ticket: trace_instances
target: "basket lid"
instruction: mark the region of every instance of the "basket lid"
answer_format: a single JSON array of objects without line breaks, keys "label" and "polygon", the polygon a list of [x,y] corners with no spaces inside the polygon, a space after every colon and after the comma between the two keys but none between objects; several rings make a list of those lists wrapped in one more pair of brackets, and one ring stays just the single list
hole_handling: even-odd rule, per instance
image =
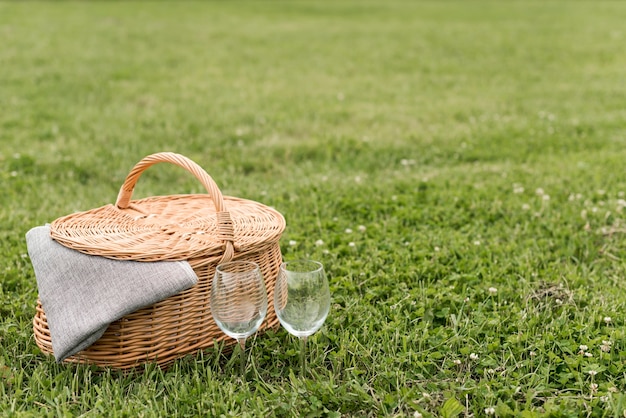
[{"label": "basket lid", "polygon": [[[285,228],[285,220],[278,211],[254,201],[224,196],[210,176],[197,164],[181,155],[172,153],[158,153],[146,157],[135,166],[122,186],[115,205],[111,204],[98,208],[61,217],[52,222],[50,228],[51,237],[63,245],[84,253],[116,259],[143,261],[185,260],[193,258],[206,257],[208,262],[229,260],[243,253],[255,252],[277,242]],[[150,166],[160,162],[168,162],[181,166],[194,174],[207,189],[208,194],[184,194],[152,197],[131,201],[132,192],[140,174]]]}]

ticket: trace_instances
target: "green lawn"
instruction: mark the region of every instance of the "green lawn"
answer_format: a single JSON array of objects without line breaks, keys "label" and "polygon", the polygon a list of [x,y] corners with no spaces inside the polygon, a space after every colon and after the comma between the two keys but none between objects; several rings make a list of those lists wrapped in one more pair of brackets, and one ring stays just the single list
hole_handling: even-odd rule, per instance
[{"label": "green lawn", "polygon": [[[554,416],[623,416],[626,410],[626,243],[626,28],[626,3],[617,1],[352,1],[116,2],[0,2],[0,416],[400,416]],[[141,373],[127,375],[80,366],[57,365],[35,347],[31,326],[38,291],[23,236],[29,229],[69,213],[113,203],[129,169],[144,156],[159,151],[175,151],[194,159],[212,175],[225,194],[256,200],[280,210],[288,222],[281,244],[285,260],[306,257],[323,261],[330,279],[333,302],[326,324],[309,342],[310,376],[298,375],[298,342],[282,329],[249,341],[248,382],[240,384],[232,358],[213,349],[181,360],[166,371],[149,366]],[[200,183],[179,168],[159,164],[142,176],[134,197],[203,192]]]}]

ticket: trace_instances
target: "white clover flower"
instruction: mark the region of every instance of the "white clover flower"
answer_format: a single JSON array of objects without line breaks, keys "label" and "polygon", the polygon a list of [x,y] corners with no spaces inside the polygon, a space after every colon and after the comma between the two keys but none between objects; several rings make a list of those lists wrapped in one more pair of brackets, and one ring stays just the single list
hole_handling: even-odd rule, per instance
[{"label": "white clover flower", "polygon": [[413,415],[414,418],[423,418],[423,416],[420,412],[416,411],[415,411]]},{"label": "white clover flower", "polygon": [[289,243],[290,246],[295,246],[297,245],[297,241],[293,240],[290,240]]},{"label": "white clover flower", "polygon": [[588,346],[583,344],[582,343],[579,347],[580,350],[582,351],[586,351],[588,350]]},{"label": "white clover flower", "polygon": [[434,250],[435,252],[439,252],[440,251],[440,247],[436,246],[435,245]]},{"label": "white clover flower", "polygon": [[493,287],[490,287],[488,290],[489,293],[493,295],[495,295],[497,292],[498,291],[497,288]]},{"label": "white clover flower", "polygon": [[349,242],[348,246],[351,247],[356,247],[356,244],[353,242]]},{"label": "white clover flower", "polygon": [[536,194],[538,195],[542,195],[544,194],[544,190],[541,188],[537,188],[535,191]]},{"label": "white clover flower", "polygon": [[542,197],[542,198],[544,201],[548,201],[550,200],[550,196],[546,194],[545,193]]},{"label": "white clover flower", "polygon": [[522,210],[526,211],[530,210],[530,205],[525,203],[525,204],[522,205]]},{"label": "white clover flower", "polygon": [[534,351],[530,351],[529,355],[532,357],[535,357],[536,356],[536,352]]},{"label": "white clover flower", "polygon": [[518,184],[514,184],[513,187],[513,191],[515,194],[519,194],[524,192],[525,191],[524,187]]},{"label": "white clover flower", "polygon": [[472,243],[476,246],[480,246],[481,244],[482,243],[478,240],[476,240]]},{"label": "white clover flower", "polygon": [[346,228],[345,231],[346,234],[350,234],[354,231],[350,228]]},{"label": "white clover flower", "polygon": [[320,239],[318,239],[315,243],[316,246],[322,246],[324,245],[324,241]]},{"label": "white clover flower", "polygon": [[585,352],[584,354],[586,358],[587,357],[589,358],[593,357],[593,354],[589,352]]},{"label": "white clover flower", "polygon": [[588,373],[589,375],[593,377],[593,376],[597,375],[597,371],[592,369],[593,370],[589,370]]},{"label": "white clover flower", "polygon": [[612,322],[612,318],[607,316],[606,317],[605,316],[603,320],[607,325],[610,324]]},{"label": "white clover flower", "polygon": [[358,229],[361,232],[365,232],[366,230],[367,229],[365,225],[360,225],[359,224]]},{"label": "white clover flower", "polygon": [[456,365],[460,365],[462,364],[461,360],[457,359],[453,360],[453,363]]},{"label": "white clover flower", "polygon": [[485,410],[484,410],[486,415],[494,415],[495,413],[495,408],[493,407],[487,407],[489,408],[485,408]]},{"label": "white clover flower", "polygon": [[602,396],[599,398],[601,402],[605,403],[608,402],[609,398],[608,396]]},{"label": "white clover flower", "polygon": [[477,354],[473,353],[471,353],[469,357],[470,357],[471,360],[478,360],[479,358],[479,356]]}]

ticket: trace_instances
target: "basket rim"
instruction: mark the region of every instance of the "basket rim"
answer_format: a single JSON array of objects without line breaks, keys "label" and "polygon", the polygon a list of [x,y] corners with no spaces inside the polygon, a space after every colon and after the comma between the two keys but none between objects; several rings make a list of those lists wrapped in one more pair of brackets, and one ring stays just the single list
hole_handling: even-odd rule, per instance
[{"label": "basket rim", "polygon": [[[56,241],[65,246],[87,254],[103,256],[115,259],[143,261],[167,261],[183,260],[195,257],[219,257],[225,253],[227,241],[232,242],[235,254],[252,251],[278,241],[286,226],[284,216],[273,208],[252,200],[228,196],[223,197],[226,212],[216,212],[210,195],[204,194],[177,194],[162,196],[152,196],[130,201],[128,208],[123,209],[111,204],[63,216],[50,223],[50,235]],[[229,224],[231,237],[220,228],[220,222]]]}]

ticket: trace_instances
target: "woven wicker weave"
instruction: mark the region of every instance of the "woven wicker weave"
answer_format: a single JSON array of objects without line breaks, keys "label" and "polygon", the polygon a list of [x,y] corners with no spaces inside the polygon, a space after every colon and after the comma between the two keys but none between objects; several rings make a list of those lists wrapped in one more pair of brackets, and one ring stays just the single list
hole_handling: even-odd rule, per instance
[{"label": "woven wicker weave", "polygon": [[[284,217],[275,210],[254,201],[224,196],[213,180],[200,166],[183,156],[172,153],[158,153],[144,158],[130,172],[120,190],[116,204],[69,215],[55,220],[51,225],[51,237],[63,245],[81,252],[115,259],[144,261],[187,260],[198,277],[198,283],[190,289],[151,306],[137,311],[111,324],[103,336],[92,346],[65,360],[69,362],[87,363],[121,369],[129,369],[146,362],[154,362],[162,366],[169,364],[179,357],[210,347],[217,341],[225,340],[228,345],[236,343],[222,333],[212,318],[209,303],[212,278],[218,263],[233,260],[255,261],[261,268],[268,292],[268,299],[272,300],[277,273],[282,258],[278,241],[285,227]],[[184,168],[195,175],[207,190],[208,194],[160,196],[131,201],[133,190],[141,174],[149,167],[159,162],[168,162]],[[38,301],[33,324],[36,343],[44,353],[52,353],[52,346],[44,309]],[[269,303],[267,318],[259,331],[279,325],[272,305]]]}]

